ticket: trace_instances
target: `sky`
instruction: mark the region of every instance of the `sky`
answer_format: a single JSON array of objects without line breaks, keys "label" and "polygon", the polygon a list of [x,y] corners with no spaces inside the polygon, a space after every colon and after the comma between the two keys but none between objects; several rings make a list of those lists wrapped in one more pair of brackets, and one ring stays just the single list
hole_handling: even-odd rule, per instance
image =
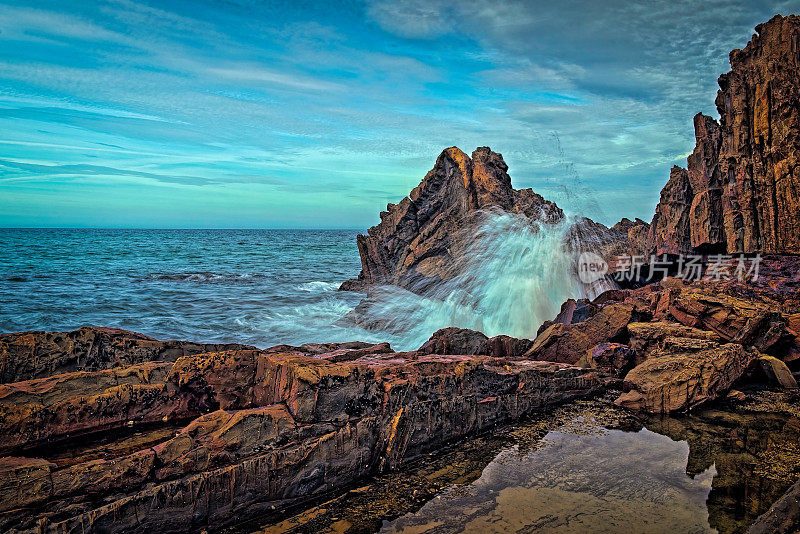
[{"label": "sky", "polygon": [[139,0],[0,2],[0,227],[366,228],[378,222],[378,214],[388,202],[397,202],[418,183],[444,148],[456,145],[469,154],[480,145],[504,154],[515,188],[530,187],[567,210],[610,224],[624,216],[649,220],[672,165],[683,165],[694,144],[692,118],[698,111],[717,117],[714,101],[718,75],[729,70],[728,52],[746,45],[757,23],[798,10],[791,2],[677,1],[528,1],[368,0],[364,2],[277,2],[250,0],[143,2]]}]

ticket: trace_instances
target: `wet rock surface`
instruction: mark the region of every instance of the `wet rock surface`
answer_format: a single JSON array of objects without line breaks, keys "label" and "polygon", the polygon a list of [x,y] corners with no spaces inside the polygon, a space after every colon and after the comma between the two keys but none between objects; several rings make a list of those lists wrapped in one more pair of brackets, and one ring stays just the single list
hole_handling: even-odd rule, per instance
[{"label": "wet rock surface", "polygon": [[[724,404],[683,417],[642,417],[609,405],[610,396],[591,401],[576,401],[511,428],[463,444],[409,465],[401,473],[376,477],[342,495],[324,501],[298,512],[265,515],[262,521],[239,526],[235,532],[296,533],[336,531],[349,533],[394,532],[405,529],[421,532],[458,532],[468,530],[491,532],[513,531],[512,525],[539,525],[554,532],[573,532],[582,524],[589,530],[652,532],[677,531],[742,533],[800,477],[794,442],[799,430],[797,415],[780,408],[794,403],[794,398],[786,393],[748,391],[749,402],[738,405],[739,414],[728,412],[733,407]],[[585,454],[585,447],[591,445],[596,454]],[[662,486],[665,476],[669,481],[669,488]]]}]

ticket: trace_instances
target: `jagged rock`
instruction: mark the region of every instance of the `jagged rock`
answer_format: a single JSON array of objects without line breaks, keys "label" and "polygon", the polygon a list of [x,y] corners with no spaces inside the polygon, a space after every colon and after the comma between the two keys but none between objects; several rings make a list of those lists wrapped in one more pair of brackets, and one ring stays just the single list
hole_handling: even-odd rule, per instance
[{"label": "jagged rock", "polygon": [[664,189],[651,226],[648,246],[657,253],[678,253],[692,250],[702,252],[800,252],[800,161],[797,156],[800,145],[800,64],[797,59],[800,17],[775,15],[769,22],[756,26],[757,33],[743,50],[733,50],[730,54],[731,72],[720,76],[716,106],[720,116],[720,123],[699,113],[694,119],[696,147],[687,160],[688,170],[674,168]]},{"label": "jagged rock", "polygon": [[250,347],[238,344],[208,344],[183,341],[161,341],[138,333],[112,328],[84,327],[73,331],[63,332],[48,332],[38,331],[0,334],[0,383],[23,381],[71,371],[95,371],[121,365],[127,365],[150,361],[174,361],[181,356],[206,352]]},{"label": "jagged rock", "polygon": [[668,413],[687,410],[726,394],[729,389],[742,375],[753,360],[758,357],[758,352],[752,349],[746,349],[741,345],[732,343],[694,353],[679,353],[655,352],[647,360],[630,371],[625,378],[625,385],[629,390],[617,399],[616,404],[630,409],[652,413]]},{"label": "jagged rock", "polygon": [[749,301],[710,291],[688,288],[676,295],[669,308],[669,314],[679,322],[687,326],[712,330],[725,340],[757,348],[760,352],[780,354],[792,343],[793,337],[786,327],[786,321],[780,313],[773,311],[763,304],[753,301]]},{"label": "jagged rock", "polygon": [[557,323],[568,325],[585,321],[598,312],[599,307],[587,299],[569,299],[562,304],[560,311],[553,320],[546,321],[538,328],[537,335],[545,331],[550,326]]},{"label": "jagged rock", "polygon": [[432,169],[412,192],[397,204],[389,204],[386,211],[381,213],[381,222],[368,230],[367,235],[358,235],[357,243],[362,263],[362,270],[357,279],[347,281],[341,286],[342,290],[363,290],[371,285],[390,284],[413,290],[421,290],[453,277],[455,261],[472,236],[469,230],[480,210],[500,210],[523,215],[531,219],[554,223],[564,218],[562,210],[529,189],[516,190],[512,188],[507,166],[500,154],[493,152],[487,147],[480,147],[474,151],[471,158],[456,147],[451,147],[441,153]]},{"label": "jagged rock", "polygon": [[670,173],[669,180],[662,190],[659,202],[656,207],[655,213],[649,228],[646,248],[653,249],[652,252],[660,256],[664,254],[680,254],[689,252],[691,237],[689,222],[689,210],[694,196],[687,170],[673,165]]},{"label": "jagged rock", "polygon": [[463,355],[483,355],[504,358],[521,358],[533,344],[532,340],[519,338],[503,335],[496,336],[489,338],[481,332],[454,327],[448,327],[437,331],[416,351],[422,354]]},{"label": "jagged rock", "polygon": [[531,359],[569,363],[576,363],[584,356],[589,349],[605,341],[627,342],[627,327],[629,323],[649,319],[649,315],[634,304],[622,303],[607,305],[588,319],[580,323],[568,325],[557,323],[551,325],[535,339],[533,344],[523,357]]},{"label": "jagged rock", "polygon": [[424,354],[430,354],[453,355],[460,354],[464,355],[475,354],[481,354],[481,349],[488,338],[485,334],[474,330],[454,327],[448,327],[436,331],[417,351]]}]

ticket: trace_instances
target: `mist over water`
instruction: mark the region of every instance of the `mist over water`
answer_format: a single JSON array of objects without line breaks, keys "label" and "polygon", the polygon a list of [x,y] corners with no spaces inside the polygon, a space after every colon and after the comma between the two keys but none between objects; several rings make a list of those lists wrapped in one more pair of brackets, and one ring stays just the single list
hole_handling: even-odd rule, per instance
[{"label": "mist over water", "polygon": [[453,326],[476,329],[490,336],[501,334],[532,338],[543,321],[553,318],[565,299],[584,296],[586,289],[573,275],[574,252],[564,247],[569,220],[557,225],[543,225],[506,213],[485,213],[464,253],[456,259],[455,278],[420,296],[397,287],[380,287],[369,293],[368,324],[354,322],[354,310],[365,295],[336,290],[341,282],[357,275],[360,268],[354,230],[74,230],[44,229],[0,230],[0,303],[0,331],[67,330],[86,325],[120,327],[160,338],[245,343],[265,347],[281,343],[293,344],[357,340],[372,342],[389,341],[396,350],[417,349],[436,329]]}]

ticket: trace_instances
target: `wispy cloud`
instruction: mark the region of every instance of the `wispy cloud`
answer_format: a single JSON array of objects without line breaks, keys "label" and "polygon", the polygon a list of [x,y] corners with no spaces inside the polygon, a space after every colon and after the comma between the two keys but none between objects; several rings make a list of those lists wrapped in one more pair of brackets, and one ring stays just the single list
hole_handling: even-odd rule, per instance
[{"label": "wispy cloud", "polygon": [[[208,216],[216,221],[231,217],[230,227],[248,203],[247,224],[307,226],[308,217],[327,226],[351,227],[372,225],[383,204],[397,200],[419,181],[442,148],[456,144],[468,151],[486,144],[505,154],[516,186],[531,186],[569,208],[609,222],[622,216],[648,217],[669,169],[692,145],[691,116],[699,110],[712,114],[717,75],[727,69],[727,51],[745,45],[754,25],[791,6],[785,2],[744,3],[718,0],[633,3],[625,1],[554,3],[532,1],[368,0],[364,3],[318,3],[299,11],[289,2],[239,0],[222,4],[203,0],[191,3],[130,0],[67,3],[47,0],[28,6],[0,2],[0,142],[5,158],[0,168],[0,212],[14,213],[13,219],[0,217],[0,225],[28,224],[54,197],[45,190],[48,183],[69,210],[70,198],[90,199],[88,182],[138,188],[126,197],[133,221],[137,210],[175,222],[174,206],[190,201],[210,206]],[[149,188],[159,186],[158,202],[145,211]],[[11,209],[12,202],[25,202],[26,209]]]}]

